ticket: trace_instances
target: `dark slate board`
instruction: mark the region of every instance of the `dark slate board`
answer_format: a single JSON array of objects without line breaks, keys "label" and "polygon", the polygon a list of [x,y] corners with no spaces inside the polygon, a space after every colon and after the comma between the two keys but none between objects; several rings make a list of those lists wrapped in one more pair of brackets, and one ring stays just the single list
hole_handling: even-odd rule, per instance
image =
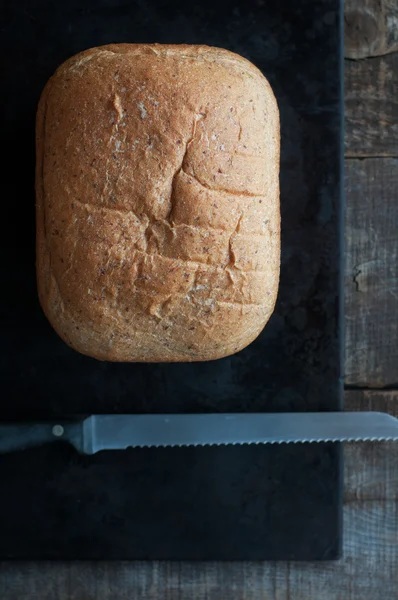
[{"label": "dark slate board", "polygon": [[[3,292],[0,301],[2,331],[0,419],[48,418],[95,412],[164,412],[334,410],[341,408],[340,260],[341,230],[341,109],[341,8],[338,0],[212,0],[84,1],[22,0],[5,7],[1,40],[3,79],[1,110],[5,174],[3,181],[3,226],[1,242]],[[269,78],[280,105],[282,132],[281,194],[283,227],[283,256],[280,292],[276,312],[258,340],[238,355],[209,364],[129,365],[100,363],[72,352],[56,337],[40,311],[35,284],[34,225],[34,116],[40,92],[57,65],[72,54],[91,46],[114,42],[205,43],[229,48],[252,60]],[[224,559],[336,559],[341,543],[341,510],[340,451],[338,445],[141,450],[81,457],[66,445],[0,456],[0,557],[27,558]]]}]

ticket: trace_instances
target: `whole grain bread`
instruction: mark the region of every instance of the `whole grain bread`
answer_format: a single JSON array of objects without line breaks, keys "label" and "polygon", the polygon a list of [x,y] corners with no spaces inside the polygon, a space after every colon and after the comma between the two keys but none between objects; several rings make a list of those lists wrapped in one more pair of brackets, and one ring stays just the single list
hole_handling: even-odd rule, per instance
[{"label": "whole grain bread", "polygon": [[278,287],[280,254],[279,169],[279,115],[273,92],[261,72],[245,59],[228,51],[205,46],[121,44],[90,49],[66,61],[47,83],[40,100],[37,117],[37,275],[40,304],[53,327],[65,342],[80,352],[102,360],[123,361],[198,361],[216,359],[239,351],[256,338],[273,312]]}]

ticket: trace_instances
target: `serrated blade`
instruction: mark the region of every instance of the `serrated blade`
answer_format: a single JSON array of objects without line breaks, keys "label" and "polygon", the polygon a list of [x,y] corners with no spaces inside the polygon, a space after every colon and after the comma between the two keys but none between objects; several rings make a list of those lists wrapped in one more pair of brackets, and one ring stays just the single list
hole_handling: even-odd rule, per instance
[{"label": "serrated blade", "polygon": [[94,415],[84,420],[82,442],[72,442],[78,450],[88,454],[92,454],[102,450],[119,450],[131,447],[163,447],[253,444],[307,443],[361,441],[398,440],[398,420],[388,414],[377,412],[325,412],[321,413],[282,413],[272,414],[256,413],[244,414],[138,415]]}]

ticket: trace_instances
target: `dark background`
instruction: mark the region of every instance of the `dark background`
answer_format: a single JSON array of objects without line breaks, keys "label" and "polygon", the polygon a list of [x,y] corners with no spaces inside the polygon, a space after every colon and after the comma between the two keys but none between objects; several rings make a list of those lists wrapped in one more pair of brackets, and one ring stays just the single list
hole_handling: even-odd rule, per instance
[{"label": "dark background", "polygon": [[[0,302],[3,348],[0,358],[0,416],[4,419],[48,418],[95,412],[161,412],[331,410],[341,408],[341,339],[339,326],[341,163],[341,38],[338,0],[204,0],[192,4],[181,0],[56,2],[23,0],[3,7],[1,45],[3,92],[0,103],[4,156],[3,230],[0,245],[3,284]],[[281,145],[282,266],[280,292],[275,313],[257,341],[233,357],[209,363],[128,365],[101,363],[75,353],[57,338],[39,308],[35,283],[34,220],[34,118],[39,95],[47,79],[64,59],[87,47],[113,42],[155,42],[171,43],[205,43],[232,49],[255,63],[269,79],[281,108]],[[333,445],[303,446],[146,450],[81,458],[68,448],[44,448],[0,458],[0,479],[6,492],[0,500],[0,556],[110,558],[297,558],[336,558],[339,547],[340,488],[339,449]]]}]

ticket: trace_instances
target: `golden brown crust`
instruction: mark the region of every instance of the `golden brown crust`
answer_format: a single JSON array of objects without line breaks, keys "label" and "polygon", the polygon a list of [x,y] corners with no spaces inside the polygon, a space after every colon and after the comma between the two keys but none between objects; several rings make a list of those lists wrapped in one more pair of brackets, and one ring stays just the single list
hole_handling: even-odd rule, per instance
[{"label": "golden brown crust", "polygon": [[49,80],[40,100],[37,117],[37,271],[39,295],[43,310],[58,334],[75,349],[98,359],[120,361],[192,361],[217,359],[242,349],[257,337],[273,311],[278,287],[280,252],[279,177],[279,117],[276,102],[268,82],[250,62],[228,51],[204,46],[133,45],[123,44],[90,49],[66,61]]}]

